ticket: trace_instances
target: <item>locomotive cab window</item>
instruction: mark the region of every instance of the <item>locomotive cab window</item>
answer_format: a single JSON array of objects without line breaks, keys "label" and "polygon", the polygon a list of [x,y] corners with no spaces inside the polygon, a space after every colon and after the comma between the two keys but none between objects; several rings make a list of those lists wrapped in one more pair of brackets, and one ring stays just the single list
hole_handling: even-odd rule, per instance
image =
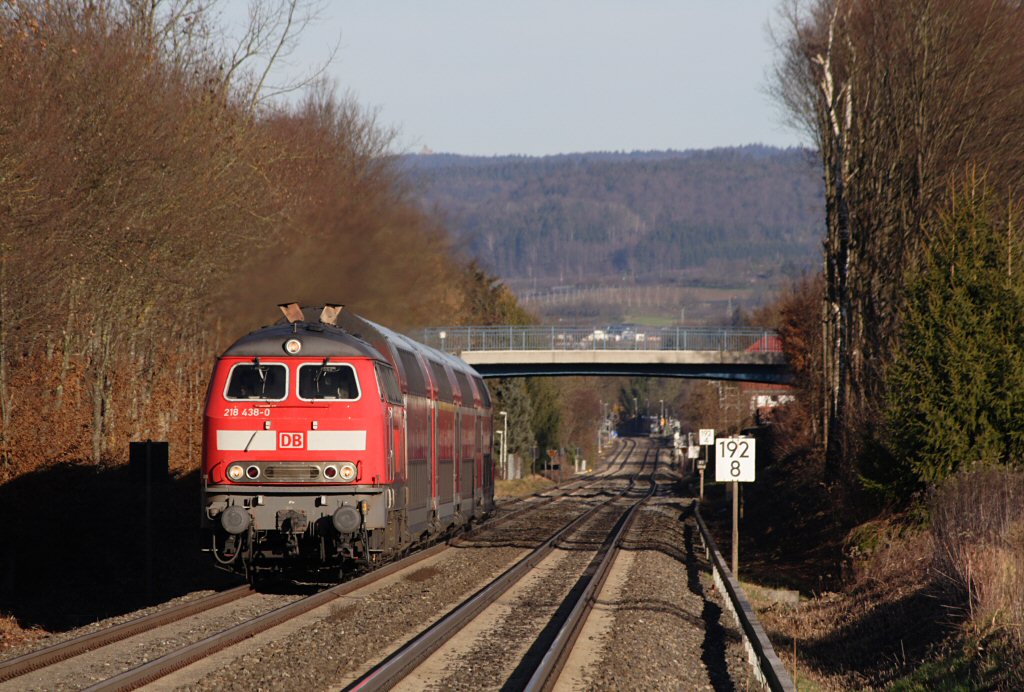
[{"label": "locomotive cab window", "polygon": [[283,400],[287,394],[287,368],[282,364],[274,364],[238,363],[232,367],[229,377],[225,395],[226,400],[246,401],[251,400]]},{"label": "locomotive cab window", "polygon": [[300,399],[309,400],[334,400],[351,401],[359,398],[359,389],[355,372],[351,365],[335,363],[303,364],[298,368],[298,394]]}]

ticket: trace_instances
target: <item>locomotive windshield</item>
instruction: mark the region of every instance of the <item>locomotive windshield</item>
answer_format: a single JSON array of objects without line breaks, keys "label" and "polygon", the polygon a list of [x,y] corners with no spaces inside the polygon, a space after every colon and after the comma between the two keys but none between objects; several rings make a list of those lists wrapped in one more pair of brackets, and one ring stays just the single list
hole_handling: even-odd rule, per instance
[{"label": "locomotive windshield", "polygon": [[281,400],[285,398],[287,393],[287,368],[282,364],[255,364],[241,363],[235,365],[231,371],[225,396],[229,400]]},{"label": "locomotive windshield", "polygon": [[299,383],[298,392],[300,398],[308,400],[355,400],[360,396],[355,373],[351,366],[343,364],[324,364],[305,364],[299,367],[298,374]]}]

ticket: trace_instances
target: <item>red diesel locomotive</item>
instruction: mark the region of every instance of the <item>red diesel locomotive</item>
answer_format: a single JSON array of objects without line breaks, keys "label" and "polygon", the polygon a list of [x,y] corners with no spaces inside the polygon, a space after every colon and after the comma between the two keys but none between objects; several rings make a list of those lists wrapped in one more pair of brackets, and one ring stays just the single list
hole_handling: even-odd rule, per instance
[{"label": "red diesel locomotive", "polygon": [[492,409],[488,391],[478,373],[462,361],[333,306],[302,309],[295,303],[280,306],[286,319],[240,338],[217,360],[205,402],[202,470],[203,549],[212,552],[219,566],[244,574],[252,581],[269,573],[313,572],[337,577],[345,572],[372,567],[425,540],[490,513],[493,507]]}]

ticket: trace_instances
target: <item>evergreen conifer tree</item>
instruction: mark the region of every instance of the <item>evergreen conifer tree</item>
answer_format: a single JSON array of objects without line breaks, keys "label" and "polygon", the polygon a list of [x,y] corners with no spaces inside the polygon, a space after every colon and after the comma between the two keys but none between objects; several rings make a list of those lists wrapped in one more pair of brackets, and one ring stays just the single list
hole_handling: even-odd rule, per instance
[{"label": "evergreen conifer tree", "polygon": [[1010,214],[1001,212],[992,194],[973,181],[954,197],[953,205],[936,226],[919,266],[909,274],[899,346],[887,373],[889,440],[898,466],[892,480],[929,483],[941,480],[963,466],[979,463],[1019,464],[1024,457],[1024,291],[1022,285],[1019,239]]}]

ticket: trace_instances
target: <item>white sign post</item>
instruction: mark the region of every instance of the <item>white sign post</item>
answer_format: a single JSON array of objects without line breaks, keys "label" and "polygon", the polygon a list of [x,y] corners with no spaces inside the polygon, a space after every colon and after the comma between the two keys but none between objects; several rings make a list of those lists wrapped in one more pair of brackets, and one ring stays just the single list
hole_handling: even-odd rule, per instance
[{"label": "white sign post", "polygon": [[695,468],[700,469],[702,473],[703,465],[700,459],[700,447],[696,445],[687,445],[686,455],[688,460],[687,469],[689,471]]},{"label": "white sign post", "polygon": [[707,448],[715,445],[715,429],[700,429],[698,437],[699,444],[704,452],[704,458],[698,464],[700,479],[700,493],[699,498],[702,502],[704,495],[704,473],[709,455]]},{"label": "white sign post", "polygon": [[755,482],[755,464],[756,440],[751,437],[731,437],[718,439],[716,443],[716,454],[715,477],[718,482],[732,482],[733,505],[732,552],[732,567],[733,575],[738,581],[738,552],[739,520],[738,482]]}]

